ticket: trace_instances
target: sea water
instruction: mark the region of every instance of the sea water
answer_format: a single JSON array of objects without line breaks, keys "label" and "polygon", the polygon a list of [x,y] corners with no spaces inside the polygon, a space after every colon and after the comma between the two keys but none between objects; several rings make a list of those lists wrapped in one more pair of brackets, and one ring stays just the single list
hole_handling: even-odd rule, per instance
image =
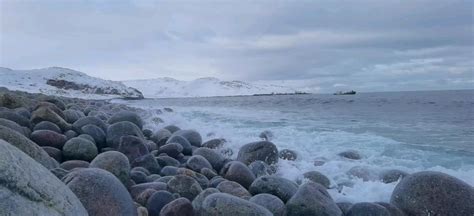
[{"label": "sea water", "polygon": [[[233,150],[235,158],[240,147],[249,142],[260,140],[259,134],[267,129],[273,133],[272,141],[280,149],[290,149],[299,153],[296,161],[279,160],[277,175],[294,180],[300,179],[303,172],[315,170],[324,174],[331,180],[332,188],[328,191],[336,201],[360,202],[389,201],[392,192],[398,182],[386,184],[376,178],[367,181],[348,175],[347,171],[356,166],[366,167],[375,176],[384,170],[397,169],[410,173],[426,170],[440,171],[454,176],[474,186],[474,90],[456,91],[393,92],[389,93],[362,93],[355,95],[328,95],[320,94],[298,95],[189,98],[151,99],[135,101],[114,101],[142,108],[152,110],[170,107],[175,111],[156,115],[165,120],[164,124],[148,124],[153,130],[171,124],[187,129],[194,129],[200,132],[205,140],[216,138],[224,138],[229,142],[225,145]],[[353,160],[342,158],[337,154],[346,150],[356,150],[364,157],[360,160]],[[314,160],[327,161],[322,166],[315,166]]]}]

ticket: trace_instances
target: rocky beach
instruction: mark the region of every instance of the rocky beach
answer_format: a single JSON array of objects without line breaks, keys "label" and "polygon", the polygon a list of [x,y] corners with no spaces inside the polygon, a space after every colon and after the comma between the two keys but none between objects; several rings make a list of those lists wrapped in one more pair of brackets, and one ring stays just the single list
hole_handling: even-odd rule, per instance
[{"label": "rocky beach", "polygon": [[[389,170],[378,177],[385,183],[400,181],[391,195],[390,202],[363,202],[359,203],[335,202],[327,191],[332,185],[329,178],[319,172],[316,165],[313,171],[305,173],[302,181],[293,181],[275,174],[281,160],[297,160],[298,154],[290,149],[280,149],[269,140],[270,132],[263,133],[252,142],[242,146],[233,160],[225,150],[226,139],[215,139],[205,140],[197,130],[183,125],[169,125],[157,116],[164,112],[174,112],[171,108],[159,107],[153,110],[143,110],[101,100],[85,100],[12,91],[2,88],[0,92],[0,215],[138,215],[142,216],[201,215],[333,215],[337,216],[346,215],[474,215],[474,190],[472,186],[452,176],[440,172],[428,171],[409,173],[398,170]],[[356,161],[362,157],[355,149],[348,149],[337,156]],[[361,178],[367,177],[366,171],[354,169],[353,173]]]}]

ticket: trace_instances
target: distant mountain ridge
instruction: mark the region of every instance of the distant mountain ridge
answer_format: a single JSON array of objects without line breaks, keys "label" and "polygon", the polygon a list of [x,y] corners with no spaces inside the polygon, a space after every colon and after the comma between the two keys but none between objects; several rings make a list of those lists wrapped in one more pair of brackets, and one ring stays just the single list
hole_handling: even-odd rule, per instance
[{"label": "distant mountain ridge", "polygon": [[143,94],[136,89],[128,87],[121,82],[105,80],[98,78],[92,77],[82,72],[76,71],[71,69],[58,67],[52,67],[40,69],[24,70],[13,70],[9,68],[0,67],[0,87],[5,87],[11,90],[16,90],[34,93],[42,93],[50,95],[54,95],[70,97],[103,99],[108,98],[114,98],[119,97],[137,99],[143,98]]},{"label": "distant mountain ridge", "polygon": [[302,89],[298,88],[274,84],[270,81],[247,82],[234,80],[235,81],[224,81],[214,77],[208,77],[200,78],[190,81],[182,81],[171,78],[166,77],[160,78],[144,80],[134,80],[122,81],[125,85],[138,89],[143,93],[145,97],[150,98],[184,97],[200,97],[223,96],[248,95],[259,94],[284,93],[293,93]]}]

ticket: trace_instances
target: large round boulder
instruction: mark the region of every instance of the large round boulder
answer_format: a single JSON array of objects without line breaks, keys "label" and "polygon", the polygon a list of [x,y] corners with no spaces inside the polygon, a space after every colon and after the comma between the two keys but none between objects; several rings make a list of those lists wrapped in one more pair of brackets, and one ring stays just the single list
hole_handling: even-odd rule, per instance
[{"label": "large round boulder", "polygon": [[58,149],[62,149],[68,138],[64,135],[50,130],[37,130],[30,134],[30,139],[40,146],[50,146]]},{"label": "large round boulder", "polygon": [[179,130],[175,132],[174,131],[173,136],[181,136],[187,139],[192,146],[201,147],[202,142],[202,138],[198,131],[192,130]]},{"label": "large round boulder", "polygon": [[207,161],[207,159],[202,156],[198,155],[194,155],[189,158],[186,163],[186,167],[196,172],[199,172],[204,168],[212,169],[212,165]]},{"label": "large round boulder", "polygon": [[140,138],[135,136],[126,135],[121,137],[119,142],[118,151],[122,152],[123,154],[127,156],[127,157],[131,164],[135,159],[140,157],[149,153],[148,149],[145,144],[143,139]]},{"label": "large round boulder", "polygon": [[107,134],[106,138],[107,144],[110,147],[114,148],[118,148],[120,143],[120,138],[124,136],[129,135],[138,137],[142,139],[144,139],[144,137],[140,128],[134,124],[130,122],[118,122],[111,125],[107,128]]},{"label": "large round boulder", "polygon": [[82,127],[81,128],[82,134],[86,134],[93,138],[93,139],[95,143],[99,149],[106,147],[106,135],[104,131],[99,127],[95,125],[89,124]]},{"label": "large round boulder", "polygon": [[249,189],[250,193],[254,195],[262,193],[266,193],[274,195],[280,198],[284,203],[288,200],[294,195],[298,188],[297,184],[287,179],[281,177],[275,176],[263,176],[256,179],[251,185]]},{"label": "large round boulder", "polygon": [[221,192],[230,194],[236,196],[240,198],[246,199],[248,200],[251,196],[251,194],[242,186],[236,182],[232,181],[224,181],[220,183],[219,183],[216,188],[217,189]]},{"label": "large round boulder", "polygon": [[472,215],[474,212],[474,190],[472,186],[454,177],[440,172],[428,171],[424,171],[409,175],[402,180],[400,182],[393,191],[391,198],[391,203],[396,206],[409,215]]},{"label": "large round boulder", "polygon": [[48,121],[53,123],[60,127],[62,131],[66,131],[70,129],[71,125],[68,123],[60,116],[55,112],[49,108],[45,106],[41,106],[32,113],[30,121],[35,124],[39,123],[43,121]]},{"label": "large round boulder", "polygon": [[227,141],[225,139],[221,138],[215,138],[217,139],[212,139],[207,141],[202,144],[202,147],[213,149],[215,149],[223,147],[223,146]]},{"label": "large round boulder", "polygon": [[139,115],[135,112],[129,111],[124,110],[126,111],[121,111],[117,113],[116,113],[109,118],[108,121],[109,124],[113,124],[119,122],[125,121],[134,123],[135,125],[141,129],[143,129],[143,121]]},{"label": "large round boulder", "polygon": [[349,210],[346,215],[349,216],[391,216],[390,212],[382,206],[378,204],[374,203],[363,202],[361,203],[357,203],[351,206]]},{"label": "large round boulder", "polygon": [[172,136],[172,133],[169,131],[165,129],[160,129],[154,133],[150,138],[152,141],[156,143],[158,147],[159,147],[166,144],[167,140]]},{"label": "large round boulder", "polygon": [[61,129],[55,124],[51,122],[47,121],[42,121],[34,126],[33,131],[42,130],[50,130],[58,133],[62,133]]},{"label": "large round boulder", "polygon": [[124,185],[114,175],[107,171],[95,168],[84,168],[75,170],[66,175],[63,180],[66,184],[76,195],[81,201],[90,216],[113,215],[137,215],[137,212],[131,197]]},{"label": "large round boulder", "polygon": [[237,160],[242,162],[248,165],[253,162],[257,160],[261,160],[270,165],[277,163],[279,158],[278,151],[277,147],[272,143],[268,141],[257,141],[259,142],[255,142],[249,143],[241,147],[238,154],[237,159]]},{"label": "large round boulder", "polygon": [[96,156],[91,162],[89,166],[91,168],[98,168],[103,169],[108,171],[114,175],[125,185],[127,185],[130,178],[130,170],[131,168],[128,159],[125,155],[120,152],[116,151],[107,151]]},{"label": "large round boulder", "polygon": [[202,148],[197,148],[197,149],[193,151],[193,155],[199,155],[203,157],[211,164],[213,169],[217,171],[220,171],[224,164],[225,158],[220,154],[214,150],[212,149],[201,147]]},{"label": "large round boulder", "polygon": [[32,158],[39,163],[49,169],[55,168],[59,166],[58,162],[49,156],[47,152],[45,152],[42,148],[32,141],[21,134],[9,128],[0,125],[0,139],[2,139],[21,150]]},{"label": "large round boulder", "polygon": [[223,193],[213,193],[206,197],[202,204],[202,215],[213,216],[226,216],[230,215],[235,216],[245,216],[252,215],[265,216],[269,216],[273,215],[270,211],[263,207],[254,203],[248,201],[229,194]]},{"label": "large round boulder", "polygon": [[67,141],[65,145],[63,147],[63,156],[68,160],[79,160],[90,161],[96,157],[98,153],[98,151],[96,145],[90,141],[86,139],[76,137]]},{"label": "large round boulder", "polygon": [[193,207],[197,216],[200,216],[202,211],[202,205],[206,197],[210,195],[215,193],[219,193],[220,191],[214,188],[208,188],[204,190],[197,196],[196,196],[192,202]]},{"label": "large round boulder", "polygon": [[73,109],[68,109],[64,111],[63,112],[65,117],[64,120],[69,123],[72,124],[78,120],[86,116],[85,115],[82,111],[81,111]]},{"label": "large round boulder", "polygon": [[193,147],[186,138],[183,137],[178,135],[172,135],[166,142],[166,144],[172,143],[176,143],[181,145],[183,148],[183,149],[182,153],[185,155],[191,155],[193,150]]},{"label": "large round boulder", "polygon": [[0,215],[87,215],[87,211],[83,206],[81,202],[71,190],[65,185],[52,173],[46,168],[12,145],[0,139],[0,183],[0,192],[1,196],[0,209]]},{"label": "large round boulder", "polygon": [[274,216],[285,216],[286,214],[286,208],[285,204],[282,200],[275,196],[270,194],[269,194],[264,193],[253,196],[249,201],[261,206],[265,207],[267,209],[271,212],[272,212]]},{"label": "large round boulder", "polygon": [[255,179],[255,175],[252,172],[246,165],[241,162],[237,161],[233,161],[224,165],[224,166],[221,170],[221,176],[228,180],[237,182],[246,188],[250,188],[249,187]]},{"label": "large round boulder", "polygon": [[163,208],[165,206],[169,203],[174,200],[173,196],[170,192],[166,191],[157,191],[149,198],[146,205],[149,215],[150,216],[160,216],[160,212]]},{"label": "large round boulder", "polygon": [[3,126],[11,129],[25,136],[25,137],[29,137],[31,132],[31,131],[29,128],[21,126],[15,122],[7,119],[0,118],[0,126]]},{"label": "large round boulder", "polygon": [[193,207],[191,203],[188,199],[184,198],[179,198],[177,199],[172,201],[164,206],[160,212],[160,216],[194,216],[194,211]]},{"label": "large round boulder", "polygon": [[26,118],[12,111],[8,111],[8,110],[6,111],[0,111],[0,118],[6,119],[17,123],[19,125],[24,127],[31,128],[31,124],[29,120]]},{"label": "large round boulder", "polygon": [[193,200],[202,190],[202,188],[198,182],[193,178],[185,175],[176,175],[168,181],[168,191],[172,192],[173,193],[177,193],[181,196],[190,199],[188,200]]},{"label": "large round boulder", "polygon": [[107,129],[107,125],[99,118],[94,116],[88,116],[81,118],[74,122],[72,126],[75,131],[79,133],[83,133],[81,129],[82,127],[90,124],[95,125],[99,127],[104,131],[108,130]]},{"label": "large round boulder", "polygon": [[303,176],[304,178],[309,180],[320,184],[327,188],[331,187],[330,186],[330,180],[326,176],[321,173],[317,171],[310,171],[303,174]]},{"label": "large round boulder", "polygon": [[295,194],[288,200],[286,204],[287,210],[287,215],[290,216],[313,215],[328,215],[341,216],[342,212],[326,190],[323,185],[310,181],[299,187]]}]

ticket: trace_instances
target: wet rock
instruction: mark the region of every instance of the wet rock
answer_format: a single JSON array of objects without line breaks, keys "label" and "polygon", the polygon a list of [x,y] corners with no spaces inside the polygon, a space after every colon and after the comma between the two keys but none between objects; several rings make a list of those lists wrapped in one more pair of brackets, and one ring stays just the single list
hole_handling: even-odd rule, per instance
[{"label": "wet rock", "polygon": [[31,128],[31,126],[30,121],[26,118],[12,111],[0,111],[0,118],[6,119],[14,122],[21,126],[29,128]]},{"label": "wet rock", "polygon": [[31,132],[28,128],[21,126],[15,122],[7,119],[0,118],[0,126],[3,126],[11,129],[21,134],[26,137],[29,137],[31,133]]},{"label": "wet rock", "polygon": [[261,133],[260,133],[259,137],[265,141],[271,141],[273,139],[274,135],[271,131],[266,130],[264,131]]},{"label": "wet rock", "polygon": [[142,183],[131,186],[130,191],[130,195],[131,195],[133,199],[137,199],[137,198],[140,194],[146,190],[151,189],[158,191],[165,191],[167,190],[167,186],[165,183],[159,182],[144,182],[146,183]]},{"label": "wet rock", "polygon": [[209,184],[209,180],[203,175],[199,173],[198,173],[186,168],[178,168],[177,173],[175,174],[180,175],[185,175],[190,177],[194,179],[199,183],[202,188],[207,188]]},{"label": "wet rock", "polygon": [[169,156],[165,156],[167,155],[163,156],[160,156],[156,157],[156,159],[158,163],[161,167],[170,166],[178,167],[180,164],[181,163],[177,160]]},{"label": "wet rock", "polygon": [[347,215],[347,214],[349,211],[353,204],[348,202],[339,202],[341,203],[337,203],[338,208],[339,207],[343,214],[341,215]]},{"label": "wet rock", "polygon": [[349,210],[347,214],[349,216],[390,216],[390,212],[387,210],[382,206],[374,203],[363,202],[361,203],[357,203],[353,205],[352,206]]},{"label": "wet rock", "polygon": [[66,143],[63,147],[63,155],[65,159],[72,160],[79,160],[90,161],[96,157],[98,153],[97,147],[96,147],[94,143],[93,143],[88,140],[81,138],[77,137],[69,140]]},{"label": "wet rock", "polygon": [[109,118],[108,122],[109,124],[113,124],[119,122],[125,121],[134,123],[138,128],[143,129],[143,121],[140,116],[136,113],[131,111],[121,111],[117,113],[116,113]]},{"label": "wet rock", "polygon": [[172,143],[168,144],[167,144],[160,147],[159,148],[157,152],[159,154],[164,153],[169,156],[175,158],[177,158],[180,153],[182,152],[183,148],[180,144]]},{"label": "wet rock", "polygon": [[62,162],[62,154],[61,150],[58,149],[53,147],[48,146],[44,146],[42,147],[41,147],[44,151],[48,153],[49,156],[53,158],[58,162]]},{"label": "wet rock", "polygon": [[135,201],[142,206],[146,206],[149,199],[154,193],[158,192],[157,190],[151,189],[146,189],[140,193],[136,198],[134,198]]},{"label": "wet rock", "polygon": [[164,111],[169,112],[173,112],[173,109],[165,107],[166,108],[163,108]]},{"label": "wet rock", "polygon": [[284,150],[279,151],[279,158],[285,160],[293,161],[297,159],[297,153],[295,151],[287,149],[282,149]]},{"label": "wet rock", "polygon": [[68,160],[70,161],[66,161],[62,163],[61,162],[60,168],[64,169],[69,171],[74,169],[77,168],[88,168],[89,166],[89,162],[80,160]]},{"label": "wet rock", "polygon": [[109,151],[100,154],[95,157],[91,162],[89,166],[91,168],[98,168],[103,169],[108,171],[118,178],[122,183],[126,186],[130,178],[130,167],[128,159],[125,155],[120,152],[116,151]]},{"label": "wet rock", "polygon": [[358,160],[362,159],[362,157],[357,151],[353,150],[347,150],[349,151],[344,151],[338,154],[340,156],[345,158],[354,160]]},{"label": "wet rock", "polygon": [[211,165],[214,170],[219,171],[220,171],[224,164],[224,162],[225,158],[220,154],[213,150],[208,148],[196,148],[198,149],[194,150],[193,155],[198,155],[204,157]]},{"label": "wet rock", "polygon": [[61,129],[55,124],[51,122],[47,121],[42,121],[34,126],[33,131],[42,130],[48,130],[53,131],[57,133],[62,133]]},{"label": "wet rock", "polygon": [[262,193],[251,197],[249,201],[256,204],[264,207],[270,211],[275,216],[285,216],[286,214],[286,208],[285,203],[275,196],[270,194]]},{"label": "wet rock", "polygon": [[106,147],[106,135],[104,131],[99,127],[95,125],[89,124],[82,127],[81,128],[82,133],[85,134],[86,134],[93,138],[93,139],[95,143],[99,150],[100,149]]},{"label": "wet rock", "polygon": [[106,133],[107,135],[106,139],[109,147],[118,148],[120,143],[120,138],[127,135],[135,136],[139,138],[144,139],[144,137],[140,129],[134,124],[130,122],[118,122],[109,126]]},{"label": "wet rock", "polygon": [[389,203],[380,202],[376,202],[376,204],[383,206],[388,212],[389,210],[390,216],[405,216],[405,213],[395,206]]},{"label": "wet rock", "polygon": [[188,168],[196,172],[200,172],[201,169],[204,168],[212,169],[212,166],[203,156],[199,155],[195,155],[191,157],[190,157],[187,162],[186,165]]},{"label": "wet rock", "polygon": [[315,171],[310,171],[303,174],[303,177],[311,181],[318,183],[327,188],[331,187],[330,186],[330,181],[326,176],[319,172]]},{"label": "wet rock", "polygon": [[209,186],[215,188],[219,185],[217,184],[219,184],[224,181],[228,181],[227,180],[220,176],[215,176],[217,177],[212,178],[209,183]]},{"label": "wet rock", "polygon": [[19,108],[15,108],[14,111],[18,114],[26,118],[26,119],[30,119],[31,117],[31,112],[25,107],[17,107]]},{"label": "wet rock", "polygon": [[0,215],[87,215],[86,210],[74,193],[46,168],[37,162],[17,148],[7,142],[0,140],[0,169],[2,173],[0,177],[1,186],[0,191],[2,198],[0,211]]},{"label": "wet rock", "polygon": [[405,172],[404,171],[392,169],[393,170],[387,170],[380,173],[380,180],[385,183],[389,183],[396,182],[401,179],[407,176],[409,174]]},{"label": "wet rock", "polygon": [[95,146],[95,140],[90,135],[84,134],[80,134],[80,135],[76,137],[80,138],[85,139],[93,143],[94,143]]},{"label": "wet rock", "polygon": [[123,154],[127,156],[127,157],[131,164],[135,159],[147,154],[149,154],[148,148],[144,145],[144,140],[140,138],[135,136],[126,135],[121,137],[119,142],[118,151],[122,152]]},{"label": "wet rock", "polygon": [[214,170],[207,168],[202,168],[200,172],[202,174],[208,179],[212,179],[214,177],[218,175]]},{"label": "wet rock", "polygon": [[48,121],[53,123],[60,127],[62,131],[66,131],[70,129],[71,125],[64,120],[63,118],[53,111],[47,107],[39,107],[39,108],[35,110],[32,114],[31,118],[31,122],[35,124],[39,123],[43,121]]},{"label": "wet rock", "polygon": [[226,179],[232,181],[234,181],[240,184],[246,188],[250,188],[249,187],[255,179],[255,175],[252,172],[246,165],[241,162],[237,161],[233,161],[224,165],[224,166],[221,170],[221,175]]},{"label": "wet rock", "polygon": [[263,176],[256,179],[251,185],[249,189],[250,193],[254,195],[262,193],[266,193],[274,195],[280,198],[284,202],[288,201],[295,193],[298,189],[297,184],[285,178],[274,176]]},{"label": "wet rock", "polygon": [[270,211],[265,208],[261,206],[243,199],[224,193],[214,193],[207,196],[204,200],[202,207],[202,215],[217,216],[226,216],[230,215],[235,216],[244,216],[251,215],[268,216],[273,215]]},{"label": "wet rock", "polygon": [[132,199],[130,195],[122,183],[113,175],[111,173],[101,169],[91,168],[85,168],[83,169],[78,169],[65,176],[63,180],[70,189],[74,192],[86,209],[89,215],[138,215]]},{"label": "wet rock", "polygon": [[193,150],[191,145],[187,139],[181,136],[177,135],[173,135],[167,140],[166,144],[175,143],[180,144],[183,148],[183,149],[182,153],[185,155],[191,155]]},{"label": "wet rock", "polygon": [[147,182],[153,182],[158,179],[162,177],[158,174],[150,174],[152,175],[148,175],[147,178]]},{"label": "wet rock", "polygon": [[240,198],[248,200],[251,196],[251,194],[242,186],[236,182],[232,181],[224,181],[220,183],[219,183],[217,187],[216,187],[219,191],[223,193],[227,193]]},{"label": "wet rock", "polygon": [[193,200],[200,192],[201,194],[202,189],[200,185],[196,180],[191,177],[183,175],[175,175],[168,183],[168,190],[172,193],[177,193],[181,196],[190,199],[188,200]]},{"label": "wet rock", "polygon": [[65,117],[64,120],[68,123],[72,124],[78,120],[86,116],[85,115],[82,111],[81,111],[73,109],[68,109],[64,111],[63,112]]},{"label": "wet rock", "polygon": [[45,101],[51,103],[58,107],[60,110],[64,110],[66,109],[66,105],[63,100],[59,99],[61,98],[53,97],[51,97],[44,100]]},{"label": "wet rock", "polygon": [[5,107],[11,109],[13,109],[21,107],[28,106],[29,102],[29,99],[26,98],[17,94],[5,92],[2,91],[0,94],[0,107]]},{"label": "wet rock", "polygon": [[269,175],[270,175],[269,167],[265,162],[261,161],[254,161],[248,166],[249,168],[252,172],[257,178],[262,176]]},{"label": "wet rock", "polygon": [[169,131],[165,129],[160,129],[154,133],[151,137],[150,139],[157,144],[158,147],[165,145],[167,141],[172,135],[173,134]]},{"label": "wet rock", "polygon": [[67,140],[66,136],[51,130],[36,130],[30,135],[30,139],[40,146],[50,146],[58,149],[62,149]]},{"label": "wet rock", "polygon": [[171,176],[176,175],[177,171],[178,171],[178,167],[168,166],[163,167],[160,171],[160,175],[163,176]]},{"label": "wet rock", "polygon": [[323,186],[315,182],[309,181],[299,187],[295,194],[290,198],[286,204],[288,216],[313,215],[333,215],[338,216],[343,215],[341,211]]},{"label": "wet rock", "polygon": [[138,184],[145,183],[147,182],[147,176],[144,172],[138,171],[130,171],[130,177],[134,182]]},{"label": "wet rock", "polygon": [[378,175],[371,169],[369,167],[361,166],[356,166],[347,171],[347,175],[358,178],[363,179],[363,181],[373,181],[378,179]]},{"label": "wet rock", "polygon": [[392,194],[390,203],[401,209],[403,211],[408,215],[468,215],[474,213],[474,190],[472,186],[454,177],[440,172],[428,171],[424,171],[409,175],[400,181],[394,190]]},{"label": "wet rock", "polygon": [[143,135],[147,138],[151,138],[152,134],[153,136],[153,131],[149,129],[143,129],[142,131]]},{"label": "wet rock", "polygon": [[0,138],[21,150],[32,158],[39,163],[49,169],[55,168],[59,166],[58,162],[52,158],[39,146],[21,134],[7,127],[0,126]]},{"label": "wet rock", "polygon": [[175,200],[174,200],[167,204],[163,207],[160,213],[161,216],[194,216],[194,211],[193,207],[191,203],[188,199],[184,198],[179,198]]},{"label": "wet rock", "polygon": [[197,131],[193,130],[180,130],[173,133],[173,136],[181,136],[187,139],[192,146],[201,147],[202,142],[202,138],[200,134]]},{"label": "wet rock", "polygon": [[200,194],[196,196],[194,200],[192,202],[193,207],[195,211],[196,216],[200,216],[202,211],[203,211],[202,206],[203,203],[206,197],[210,195],[215,193],[219,193],[220,191],[214,188],[208,188],[204,190],[200,193]]},{"label": "wet rock", "polygon": [[78,134],[74,131],[73,130],[69,130],[64,133],[64,134],[67,138],[68,140],[74,138],[75,136],[76,138]]},{"label": "wet rock", "polygon": [[240,148],[237,158],[237,160],[242,162],[248,165],[249,164],[257,160],[261,160],[270,165],[278,162],[278,151],[276,147],[273,143],[266,141],[260,141],[258,142],[253,142],[245,145]]},{"label": "wet rock", "polygon": [[103,130],[103,131],[107,131],[107,126],[100,118],[93,116],[88,116],[81,118],[74,122],[72,126],[75,131],[82,134],[84,132],[80,129],[84,126],[89,125],[93,125],[97,126]]},{"label": "wet rock", "polygon": [[160,173],[160,170],[161,168],[153,155],[149,154],[146,154],[135,159],[131,164],[132,167],[143,167],[150,171],[151,173],[156,174]]},{"label": "wet rock", "polygon": [[43,102],[39,102],[34,109],[35,110],[41,107],[45,107],[51,110],[57,114],[62,118],[64,119],[65,117],[61,109],[60,109],[54,104],[49,102],[41,101]]},{"label": "wet rock", "polygon": [[60,180],[69,173],[69,171],[61,168],[53,168],[55,169],[51,169],[50,172],[52,173]]},{"label": "wet rock", "polygon": [[226,140],[221,138],[216,138],[218,139],[212,139],[203,143],[202,146],[203,147],[209,148],[211,149],[215,149],[223,147],[223,146],[226,142]]},{"label": "wet rock", "polygon": [[177,131],[181,130],[180,128],[174,125],[167,125],[169,126],[165,126],[164,129],[165,129],[172,133],[172,134],[176,132]]},{"label": "wet rock", "polygon": [[155,180],[154,182],[162,182],[167,184],[171,178],[174,176],[165,176],[161,177]]},{"label": "wet rock", "polygon": [[173,195],[167,191],[158,191],[153,194],[148,200],[146,205],[149,215],[150,216],[159,216],[160,212],[163,208],[163,207],[169,203],[174,200]]}]

